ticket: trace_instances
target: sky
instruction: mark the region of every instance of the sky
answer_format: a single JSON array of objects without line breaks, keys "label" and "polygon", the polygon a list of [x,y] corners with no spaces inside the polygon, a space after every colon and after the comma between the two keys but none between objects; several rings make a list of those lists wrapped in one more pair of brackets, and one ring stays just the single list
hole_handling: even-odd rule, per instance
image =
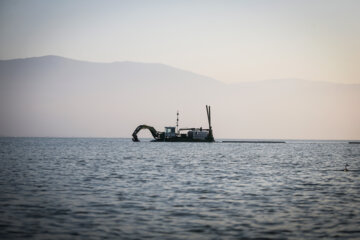
[{"label": "sky", "polygon": [[1,0],[0,5],[0,59],[8,59],[50,55],[55,55],[82,60],[98,62],[131,61],[138,62],[161,63],[211,77],[226,83],[292,78],[343,83],[360,83],[360,69],[357,65],[360,61],[360,1],[355,0],[277,1],[254,0],[244,1],[158,1],[107,1],[81,0],[77,1]]}]

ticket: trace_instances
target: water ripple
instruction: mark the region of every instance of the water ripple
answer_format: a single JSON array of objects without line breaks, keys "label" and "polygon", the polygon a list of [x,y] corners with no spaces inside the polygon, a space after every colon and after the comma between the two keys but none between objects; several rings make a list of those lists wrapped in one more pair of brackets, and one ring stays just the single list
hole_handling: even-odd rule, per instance
[{"label": "water ripple", "polygon": [[[105,239],[144,239],[306,239],[360,239],[360,209],[360,146],[343,143],[321,143],[259,144],[157,143],[133,143],[126,139],[72,139],[50,138],[0,138],[0,239]],[[350,165],[348,172],[341,171],[346,163]]]}]

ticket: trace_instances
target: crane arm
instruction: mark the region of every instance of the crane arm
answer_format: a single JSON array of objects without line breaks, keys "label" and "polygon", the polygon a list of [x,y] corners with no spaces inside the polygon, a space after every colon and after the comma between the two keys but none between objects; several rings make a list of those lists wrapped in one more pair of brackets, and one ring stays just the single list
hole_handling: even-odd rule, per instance
[{"label": "crane arm", "polygon": [[139,125],[134,131],[132,135],[133,136],[132,140],[135,142],[139,142],[139,140],[137,136],[138,132],[143,129],[148,129],[151,133],[154,138],[154,139],[158,139],[159,137],[159,133],[154,127],[146,125]]}]

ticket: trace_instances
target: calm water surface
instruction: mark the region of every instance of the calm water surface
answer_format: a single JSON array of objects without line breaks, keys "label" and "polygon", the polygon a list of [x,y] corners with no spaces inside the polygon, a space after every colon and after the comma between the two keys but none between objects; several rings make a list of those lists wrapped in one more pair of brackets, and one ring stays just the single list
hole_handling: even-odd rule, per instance
[{"label": "calm water surface", "polygon": [[[360,239],[360,144],[352,145],[344,142],[332,143],[317,143],[295,142],[284,144],[166,143],[132,142],[128,139],[72,139],[50,138],[0,138],[0,239],[210,239]],[[350,165],[349,172],[342,171],[346,162]]]}]

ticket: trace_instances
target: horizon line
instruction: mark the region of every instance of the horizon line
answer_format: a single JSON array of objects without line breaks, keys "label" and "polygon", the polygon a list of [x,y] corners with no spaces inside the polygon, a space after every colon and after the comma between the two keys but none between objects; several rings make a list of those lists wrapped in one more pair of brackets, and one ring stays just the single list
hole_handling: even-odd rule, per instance
[{"label": "horizon line", "polygon": [[[303,142],[310,141],[316,142],[319,141],[330,141],[335,142],[333,141],[350,142],[360,142],[360,139],[298,139],[278,138],[215,138],[218,140],[242,140],[257,141],[261,140],[270,141],[275,141],[279,140],[284,141],[305,141]],[[63,139],[67,139],[71,138],[76,139],[130,139],[131,141],[131,137],[108,137],[102,136],[104,137],[78,136],[67,137],[65,136],[0,136],[0,138],[46,138]],[[154,139],[149,137],[145,137],[141,139]]]}]

